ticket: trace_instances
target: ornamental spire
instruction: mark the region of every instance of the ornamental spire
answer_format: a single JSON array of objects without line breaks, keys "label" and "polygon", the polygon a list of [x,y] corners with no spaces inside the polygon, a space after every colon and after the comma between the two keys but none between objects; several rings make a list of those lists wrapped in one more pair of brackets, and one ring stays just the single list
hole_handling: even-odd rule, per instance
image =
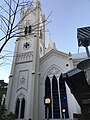
[{"label": "ornamental spire", "polygon": [[21,9],[20,18],[22,20],[24,16],[24,4]]},{"label": "ornamental spire", "polygon": [[38,2],[40,0],[33,0],[34,3]]}]

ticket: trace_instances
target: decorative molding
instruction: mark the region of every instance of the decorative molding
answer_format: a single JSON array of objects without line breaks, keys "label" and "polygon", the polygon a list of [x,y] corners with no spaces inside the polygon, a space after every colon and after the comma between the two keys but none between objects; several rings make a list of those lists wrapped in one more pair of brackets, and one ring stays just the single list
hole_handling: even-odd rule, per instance
[{"label": "decorative molding", "polygon": [[19,71],[19,77],[17,87],[17,91],[21,89],[23,89],[27,90],[28,86],[29,73],[29,71],[27,70],[22,70],[24,71]]},{"label": "decorative molding", "polygon": [[33,52],[28,52],[30,53],[26,53],[18,54],[17,56],[16,63],[28,62],[29,60],[29,62],[32,61],[33,61]]},{"label": "decorative molding", "polygon": [[58,68],[54,66],[48,71],[47,76],[52,77],[55,75],[57,78],[59,74],[60,77],[61,72],[59,68],[58,70]]},{"label": "decorative molding", "polygon": [[65,72],[63,70],[63,69],[58,66],[54,64],[51,66],[46,70],[44,75],[42,76],[40,76],[40,85],[45,85],[45,81],[47,76],[52,80],[53,76],[56,75],[54,76],[58,79],[60,77],[61,73]]},{"label": "decorative molding", "polygon": [[25,84],[26,80],[23,76],[20,80],[20,82],[22,85]]},{"label": "decorative molding", "polygon": [[14,76],[13,75],[13,74],[10,74],[9,78]]},{"label": "decorative molding", "polygon": [[17,95],[17,99],[16,100],[19,98],[21,101],[24,97],[25,99],[25,94],[21,92]]}]

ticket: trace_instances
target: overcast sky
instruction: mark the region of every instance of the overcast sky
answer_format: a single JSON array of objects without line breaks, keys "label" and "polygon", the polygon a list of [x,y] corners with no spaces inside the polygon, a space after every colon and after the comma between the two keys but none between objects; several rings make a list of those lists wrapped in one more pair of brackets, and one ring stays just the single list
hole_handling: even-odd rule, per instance
[{"label": "overcast sky", "polygon": [[[90,25],[90,0],[41,0],[42,10],[43,8],[43,13],[45,13],[46,17],[52,12],[52,13],[49,18],[48,21],[53,21],[46,26],[46,30],[49,30],[50,34],[52,35],[50,35],[54,43],[55,41],[56,45],[56,46],[60,51],[68,53],[71,52],[73,54],[78,52],[77,39],[77,28],[81,27],[85,27]],[[0,79],[5,79],[5,81],[8,81],[8,77],[10,73],[10,69],[11,67],[10,65],[6,65],[4,66],[0,66]],[[12,50],[12,45],[14,49],[14,41],[9,41],[6,48],[4,49]],[[47,31],[46,34],[46,44],[48,44],[49,34]],[[82,52],[86,50],[80,47],[80,52]],[[11,62],[10,63],[11,65]]]}]

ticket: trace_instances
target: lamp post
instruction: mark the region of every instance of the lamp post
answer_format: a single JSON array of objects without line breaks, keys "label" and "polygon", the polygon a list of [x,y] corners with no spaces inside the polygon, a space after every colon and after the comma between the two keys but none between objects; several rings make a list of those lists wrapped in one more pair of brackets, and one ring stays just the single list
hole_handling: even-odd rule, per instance
[{"label": "lamp post", "polygon": [[45,98],[44,101],[45,106],[46,104],[47,110],[47,120],[49,120],[49,108],[51,101],[51,99],[49,98]]},{"label": "lamp post", "polygon": [[63,109],[62,110],[62,111],[64,119],[65,120],[65,111],[67,110]]}]

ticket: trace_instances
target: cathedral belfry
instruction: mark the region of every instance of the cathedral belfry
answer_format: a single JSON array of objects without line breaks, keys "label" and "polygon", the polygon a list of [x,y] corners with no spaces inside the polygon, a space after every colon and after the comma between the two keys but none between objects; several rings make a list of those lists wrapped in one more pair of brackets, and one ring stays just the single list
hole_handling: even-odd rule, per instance
[{"label": "cathedral belfry", "polygon": [[[33,1],[29,7],[25,12],[24,7],[23,5],[22,7],[20,17],[20,22],[18,28],[18,30],[20,35],[21,36],[16,39],[14,55],[11,71],[9,78],[9,83],[7,95],[6,104],[8,111],[8,112],[12,112],[16,115],[16,119],[19,120],[30,120],[28,119],[35,120],[43,120],[47,118],[47,110],[45,105],[44,104],[44,99],[47,94],[49,94],[51,101],[52,101],[50,107],[49,111],[49,115],[50,119],[60,119],[64,118],[64,116],[62,111],[64,108],[65,112],[65,116],[68,120],[73,118],[73,113],[78,112],[79,107],[77,103],[71,93],[69,89],[65,83],[62,79],[62,73],[66,72],[72,68],[73,64],[71,59],[69,59],[69,54],[64,53],[56,49],[55,43],[49,41],[49,45],[47,49],[45,46],[45,16],[42,11],[40,1],[36,0],[33,0]],[[73,99],[71,100],[76,102],[72,103],[67,99]],[[73,103],[73,107],[72,109],[72,105]]]},{"label": "cathedral belfry", "polygon": [[[45,27],[43,22],[45,21],[44,18],[44,16],[40,8],[40,3],[38,0],[34,0],[32,4],[34,4],[35,5],[31,5],[25,13],[24,8],[23,6],[21,10],[19,30],[21,33],[21,37],[22,35],[22,34],[26,36],[24,37],[17,38],[15,48],[15,56],[16,56],[13,61],[13,64],[10,76],[10,80],[7,98],[7,107],[10,113],[10,111],[11,111],[16,114],[16,118],[18,119],[22,119],[26,118],[27,120],[30,118],[32,118],[34,120],[38,120],[38,98],[39,90],[38,92],[39,84],[39,63],[40,55],[41,57],[44,53],[45,49],[43,42],[44,44],[44,32]],[[42,32],[42,37],[40,37],[40,32]],[[24,17],[25,15],[25,18],[22,22],[22,20]],[[27,14],[28,12],[28,16]]]}]

